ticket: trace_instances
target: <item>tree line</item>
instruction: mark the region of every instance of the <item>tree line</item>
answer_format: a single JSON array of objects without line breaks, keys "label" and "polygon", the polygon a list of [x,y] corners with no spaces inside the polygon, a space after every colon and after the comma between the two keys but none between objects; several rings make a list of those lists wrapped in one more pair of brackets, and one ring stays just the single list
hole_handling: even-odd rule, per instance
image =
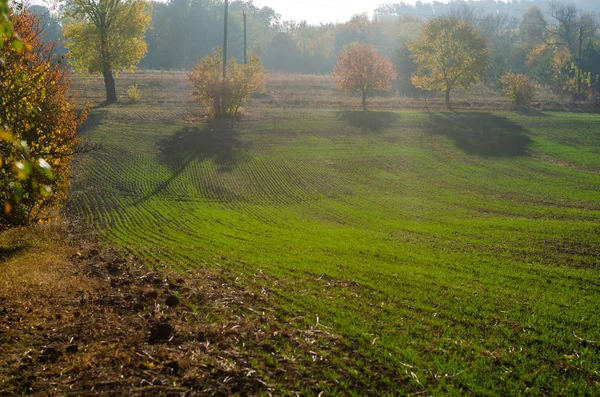
[{"label": "tree line", "polygon": [[[417,2],[415,6],[402,3],[383,5],[377,8],[370,19],[366,14],[353,16],[348,22],[313,25],[300,21],[286,21],[271,7],[258,7],[251,1],[236,0],[230,3],[229,22],[229,55],[239,60],[244,59],[243,13],[247,15],[248,53],[260,56],[266,68],[274,72],[293,73],[330,74],[345,45],[358,41],[369,44],[393,61],[397,74],[396,85],[401,94],[409,94],[417,92],[410,80],[416,66],[412,61],[408,43],[421,37],[426,21],[440,17],[457,18],[473,27],[485,40],[490,51],[490,61],[481,80],[488,86],[498,88],[503,75],[509,72],[526,74],[542,85],[566,85],[570,74],[585,72],[584,80],[593,80],[600,72],[600,24],[596,12],[600,12],[600,2],[589,0],[572,0],[564,3],[547,0],[516,0],[509,2],[490,0],[455,0],[448,3],[434,2]],[[139,67],[149,69],[170,69],[189,70],[199,59],[211,54],[223,42],[223,2],[218,0],[172,0],[165,3],[151,2],[151,21],[143,39],[146,45]],[[54,17],[43,7],[34,5],[34,10],[42,17],[48,39],[64,44],[63,29],[68,24],[73,2],[67,2]],[[556,68],[564,68],[561,84],[556,82]],[[555,65],[554,58],[568,59],[563,65]]]}]

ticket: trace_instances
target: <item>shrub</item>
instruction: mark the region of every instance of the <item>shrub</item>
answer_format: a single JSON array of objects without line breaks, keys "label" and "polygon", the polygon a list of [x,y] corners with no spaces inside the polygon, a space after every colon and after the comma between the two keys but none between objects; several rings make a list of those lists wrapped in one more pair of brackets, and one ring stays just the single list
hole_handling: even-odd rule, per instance
[{"label": "shrub", "polygon": [[262,65],[260,57],[256,56],[251,56],[247,65],[237,65],[235,58],[229,61],[227,67],[227,78],[223,82],[222,73],[223,64],[221,50],[217,49],[212,56],[206,56],[196,64],[188,76],[193,90],[192,94],[196,101],[209,108],[209,113],[212,118],[232,117],[236,115],[240,108],[245,105],[254,92],[264,93],[266,89],[266,80],[269,74]]},{"label": "shrub", "polygon": [[518,107],[524,107],[530,104],[535,94],[535,86],[528,76],[521,74],[514,74],[510,72],[507,73],[501,78],[504,94],[511,99],[514,105]]},{"label": "shrub", "polygon": [[128,88],[127,95],[128,93],[128,98],[133,102],[137,102],[141,100],[141,93],[138,88],[138,87],[137,83],[136,85],[132,85]]},{"label": "shrub", "polygon": [[0,151],[0,202],[5,206],[0,218],[0,229],[15,225],[26,224],[30,221],[45,218],[49,207],[58,204],[66,195],[70,162],[77,139],[75,135],[77,126],[84,120],[86,112],[76,114],[68,100],[69,81],[61,60],[52,56],[55,44],[42,41],[40,27],[34,15],[27,10],[10,16],[14,30],[26,45],[18,49],[8,40],[1,42],[0,56],[4,61],[0,66],[0,97],[2,101],[0,108],[0,124],[2,128]]}]

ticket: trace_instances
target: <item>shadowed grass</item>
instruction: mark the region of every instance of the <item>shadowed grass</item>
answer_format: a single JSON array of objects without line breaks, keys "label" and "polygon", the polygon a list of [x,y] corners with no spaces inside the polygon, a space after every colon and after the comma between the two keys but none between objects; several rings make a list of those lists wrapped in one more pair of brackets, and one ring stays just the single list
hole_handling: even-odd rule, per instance
[{"label": "shadowed grass", "polygon": [[430,125],[425,128],[427,132],[446,136],[454,140],[458,148],[463,150],[470,154],[475,154],[483,156],[520,156],[527,155],[527,150],[532,141],[524,127],[504,117],[485,112],[449,112],[431,114],[429,119]]},{"label": "shadowed grass", "polygon": [[345,122],[354,127],[362,130],[366,132],[377,132],[389,128],[397,122],[399,117],[398,113],[377,111],[378,112],[352,111],[338,111],[336,114],[340,120]]}]

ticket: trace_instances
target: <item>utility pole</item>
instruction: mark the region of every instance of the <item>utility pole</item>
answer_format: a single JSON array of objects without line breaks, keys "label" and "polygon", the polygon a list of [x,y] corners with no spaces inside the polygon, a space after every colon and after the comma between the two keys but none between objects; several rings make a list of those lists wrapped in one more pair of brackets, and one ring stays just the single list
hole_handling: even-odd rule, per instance
[{"label": "utility pole", "polygon": [[244,33],[244,64],[247,64],[247,16],[245,12],[243,13]]},{"label": "utility pole", "polygon": [[227,55],[227,49],[228,39],[227,41],[228,36],[227,31],[228,33],[228,0],[225,0],[224,29],[224,36],[223,57],[223,81],[227,80],[226,79]]},{"label": "utility pole", "polygon": [[583,26],[580,27],[579,35],[579,39],[578,58],[578,65],[577,63],[578,71],[578,95],[582,94],[581,93],[581,66],[582,46],[582,42],[584,30]]}]

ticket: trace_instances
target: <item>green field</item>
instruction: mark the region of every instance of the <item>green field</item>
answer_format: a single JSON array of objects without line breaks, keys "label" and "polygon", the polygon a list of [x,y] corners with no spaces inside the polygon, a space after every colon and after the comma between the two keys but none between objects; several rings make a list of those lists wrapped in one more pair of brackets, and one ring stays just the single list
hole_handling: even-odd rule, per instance
[{"label": "green field", "polygon": [[[280,315],[304,327],[315,326],[341,338],[338,347],[323,350],[323,395],[561,395],[600,395],[600,115],[557,113],[396,111],[367,113],[324,109],[279,109],[262,105],[233,123],[201,123],[192,103],[174,104],[120,104],[94,109],[83,134],[89,142],[100,143],[103,149],[78,159],[69,207],[95,228],[105,241],[121,246],[151,266],[163,264],[178,269],[227,267],[246,280],[261,272],[271,276],[264,286]],[[294,390],[294,380],[279,389]],[[275,351],[277,359],[285,359],[285,352]]]}]

